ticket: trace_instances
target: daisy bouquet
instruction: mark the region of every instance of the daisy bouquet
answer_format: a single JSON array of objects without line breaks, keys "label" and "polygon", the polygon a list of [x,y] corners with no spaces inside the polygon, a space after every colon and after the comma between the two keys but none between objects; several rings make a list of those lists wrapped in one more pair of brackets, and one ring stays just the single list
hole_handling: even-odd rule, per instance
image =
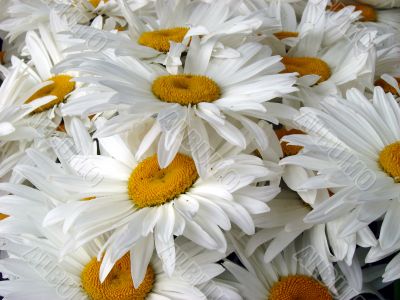
[{"label": "daisy bouquet", "polygon": [[304,0],[0,0],[1,74],[0,99],[0,274],[0,296],[10,300],[37,299],[105,300],[230,299],[306,300],[398,299],[400,269],[400,1]]}]

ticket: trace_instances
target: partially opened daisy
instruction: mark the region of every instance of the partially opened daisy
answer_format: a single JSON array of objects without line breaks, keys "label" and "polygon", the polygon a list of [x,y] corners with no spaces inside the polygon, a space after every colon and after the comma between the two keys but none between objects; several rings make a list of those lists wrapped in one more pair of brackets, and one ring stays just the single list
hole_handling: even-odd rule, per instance
[{"label": "partially opened daisy", "polygon": [[304,182],[305,186],[317,188],[331,188],[336,193],[317,207],[304,219],[308,222],[328,221],[344,215],[347,219],[340,228],[343,236],[351,234],[384,215],[384,218],[379,238],[380,247],[385,250],[399,244],[400,238],[397,229],[397,220],[400,208],[399,203],[400,187],[398,183],[399,175],[399,149],[400,109],[392,94],[385,94],[381,87],[375,87],[372,101],[365,98],[359,90],[352,89],[347,92],[347,100],[339,99],[327,99],[323,104],[323,110],[301,108],[302,114],[297,120],[308,135],[293,135],[285,137],[285,141],[304,147],[302,154],[283,159],[282,163],[288,163],[317,171],[318,175],[311,182]]},{"label": "partially opened daisy", "polygon": [[[59,66],[58,70],[76,70],[93,76],[86,76],[81,80],[89,80],[116,91],[109,103],[119,104],[118,111],[120,115],[112,119],[98,132],[96,136],[108,136],[125,130],[142,119],[155,115],[157,120],[142,143],[144,151],[154,140],[159,140],[158,159],[161,167],[166,167],[175,156],[186,134],[193,139],[198,133],[205,142],[209,144],[207,130],[212,129],[229,142],[242,148],[246,147],[245,138],[236,125],[239,121],[253,136],[258,137],[260,130],[252,119],[276,120],[273,116],[268,114],[268,107],[264,102],[297,90],[293,85],[296,80],[294,74],[278,74],[283,68],[279,56],[271,56],[270,48],[254,43],[247,43],[237,49],[241,57],[230,59],[210,59],[210,48],[200,46],[200,42],[195,36],[192,40],[183,71],[178,74],[169,74],[164,68],[142,62],[133,57],[100,54],[92,57],[71,59]],[[200,165],[199,158],[192,151],[196,164]],[[86,101],[87,109],[93,109],[91,102]],[[83,106],[80,111],[75,111],[75,115],[81,115]],[[197,127],[195,131],[189,129],[193,124]],[[207,164],[207,156],[203,161]]]},{"label": "partially opened daisy", "polygon": [[244,299],[255,300],[261,299],[276,300],[288,299],[311,300],[329,300],[338,299],[349,300],[366,290],[370,290],[368,286],[363,284],[363,277],[361,268],[356,258],[353,261],[351,266],[341,263],[338,264],[334,277],[327,281],[322,280],[323,273],[326,272],[326,263],[320,260],[319,252],[314,247],[299,239],[287,246],[274,260],[269,263],[263,262],[263,253],[262,249],[258,250],[250,257],[246,258],[244,254],[244,246],[247,239],[232,239],[236,251],[244,267],[240,266],[229,261],[225,261],[223,264],[236,280],[231,284],[238,288]]},{"label": "partially opened daisy", "polygon": [[[182,148],[167,168],[159,167],[156,154],[152,148],[138,161],[133,155],[147,129],[151,125],[149,121],[135,127],[131,134],[123,139],[119,135],[99,140],[102,155],[74,155],[67,161],[61,158],[62,165],[52,162],[36,151],[28,153],[37,166],[19,166],[18,171],[43,192],[48,194],[59,204],[46,217],[44,225],[48,226],[62,221],[64,231],[69,233],[72,237],[64,247],[63,254],[68,253],[105,233],[111,234],[107,242],[98,254],[103,260],[100,272],[100,280],[104,280],[114,264],[128,251],[136,252],[134,264],[147,264],[154,249],[162,260],[166,273],[172,274],[175,264],[174,236],[183,235],[194,242],[206,248],[225,252],[227,245],[223,232],[230,230],[232,222],[247,234],[255,233],[251,213],[269,210],[265,203],[276,194],[274,187],[255,186],[258,181],[273,180],[278,176],[276,164],[264,162],[257,157],[241,153],[237,146],[227,152],[229,144],[217,149],[207,176],[200,178],[193,160]],[[135,282],[140,283],[143,278],[145,268],[132,269],[132,275]]]},{"label": "partially opened daisy", "polygon": [[[223,267],[216,263],[225,256],[215,252],[206,252],[198,246],[194,246],[183,239],[178,239],[176,243],[179,254],[176,270],[169,277],[164,273],[160,259],[151,253],[147,253],[150,257],[150,264],[146,266],[133,260],[132,255],[128,253],[118,260],[108,276],[104,281],[100,282],[99,277],[101,261],[97,261],[96,254],[105,239],[99,239],[70,253],[60,261],[58,254],[60,250],[60,243],[64,237],[59,227],[45,230],[42,236],[10,237],[2,239],[1,250],[6,250],[11,257],[0,260],[0,270],[3,276],[9,280],[0,282],[0,293],[9,300],[28,299],[38,300],[42,299],[107,300],[155,299],[241,299],[235,288],[212,279],[225,271]],[[137,285],[131,276],[131,269],[144,268],[145,272],[142,283]],[[189,272],[195,272],[196,276],[188,276]]]}]

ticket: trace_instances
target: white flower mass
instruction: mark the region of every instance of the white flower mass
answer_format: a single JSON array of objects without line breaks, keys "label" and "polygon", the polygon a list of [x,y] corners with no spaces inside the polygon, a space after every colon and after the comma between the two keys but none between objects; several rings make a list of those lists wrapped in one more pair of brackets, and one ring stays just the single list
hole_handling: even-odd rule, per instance
[{"label": "white flower mass", "polygon": [[136,300],[205,300],[309,300],[400,299],[400,124],[400,0],[30,0],[0,0],[0,275],[0,298],[7,300]]}]

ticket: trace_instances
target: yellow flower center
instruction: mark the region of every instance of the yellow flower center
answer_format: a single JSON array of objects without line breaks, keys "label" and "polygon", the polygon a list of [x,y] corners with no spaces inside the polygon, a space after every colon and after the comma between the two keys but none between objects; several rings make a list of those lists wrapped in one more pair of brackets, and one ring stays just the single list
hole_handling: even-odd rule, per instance
[{"label": "yellow flower center", "polygon": [[375,9],[372,6],[364,4],[344,4],[340,2],[336,5],[334,5],[328,8],[332,11],[339,11],[345,7],[350,5],[355,7],[355,11],[361,11],[361,17],[360,21],[367,22],[377,22],[377,13]]},{"label": "yellow flower center", "polygon": [[285,65],[285,69],[282,73],[291,73],[296,72],[300,74],[300,76],[310,75],[314,74],[320,76],[318,83],[325,81],[331,76],[331,71],[329,65],[324,61],[318,58],[312,57],[290,57],[284,56],[281,62]]},{"label": "yellow flower center", "polygon": [[197,104],[203,102],[212,102],[220,98],[221,91],[218,85],[211,79],[205,76],[197,75],[189,75],[169,75],[161,76],[155,79],[152,85],[152,93],[162,101],[172,103],[178,103],[182,105]]},{"label": "yellow flower center", "polygon": [[327,287],[323,285],[318,281],[311,277],[303,275],[291,275],[286,277],[282,277],[279,281],[274,284],[270,291],[270,294],[268,300],[334,300]]},{"label": "yellow flower center", "polygon": [[117,31],[126,31],[127,30],[127,26],[126,25],[124,26],[120,25],[116,25],[115,28]]},{"label": "yellow flower center", "polygon": [[178,43],[182,42],[186,34],[190,29],[186,27],[175,27],[177,28],[164,29],[146,32],[142,33],[138,40],[138,44],[150,47],[161,52],[168,52],[170,48],[170,41]]},{"label": "yellow flower center", "polygon": [[384,171],[390,176],[393,177],[396,182],[400,182],[400,141],[399,141],[386,146],[380,153],[379,158],[379,162]]},{"label": "yellow flower center", "polygon": [[99,274],[101,262],[98,262],[96,258],[93,258],[84,268],[81,274],[81,281],[83,288],[92,300],[120,300],[145,299],[154,286],[155,276],[154,272],[151,266],[148,266],[146,274],[144,279],[140,286],[135,290],[134,285],[131,275],[130,256],[131,255],[127,254],[118,260],[103,283],[100,282],[99,278]]},{"label": "yellow flower center", "polygon": [[0,214],[0,221],[5,219],[9,217],[8,215],[1,213]]},{"label": "yellow flower center", "polygon": [[49,81],[53,81],[53,83],[42,88],[33,94],[25,103],[29,103],[35,100],[43,97],[52,95],[57,97],[57,98],[39,107],[32,112],[35,113],[39,113],[50,109],[54,106],[63,102],[68,94],[72,92],[75,88],[75,82],[71,81],[72,77],[68,75],[57,75],[47,80]]},{"label": "yellow flower center", "polygon": [[[392,85],[388,84],[385,80],[381,79],[379,79],[375,81],[375,86],[379,86],[383,88],[383,90],[387,93],[392,93],[394,95],[400,96],[400,95]],[[394,79],[399,83],[400,86],[400,77]]]},{"label": "yellow flower center", "polygon": [[[100,4],[101,0],[89,0],[89,1],[95,9],[96,8],[98,8],[96,7]],[[104,3],[107,3],[108,1],[109,0],[104,0]]]},{"label": "yellow flower center", "polygon": [[[299,151],[303,148],[302,146],[290,145],[289,146],[287,142],[281,142],[281,146],[284,156],[289,156],[298,154]],[[296,129],[292,129],[288,130],[284,128],[280,128],[275,130],[275,133],[279,140],[280,140],[285,136],[295,134],[303,134],[305,133],[301,131]]]},{"label": "yellow flower center", "polygon": [[154,155],[142,161],[133,171],[128,182],[128,193],[135,205],[141,208],[161,205],[172,200],[181,194],[185,193],[193,184],[197,180],[198,175],[194,161],[189,157],[183,154],[178,153],[169,166],[163,169],[160,168],[158,162],[157,155]]},{"label": "yellow flower center", "polygon": [[366,22],[377,22],[377,15],[376,11],[373,7],[368,5],[363,5],[359,4],[354,6],[356,11],[361,11],[362,18],[359,20]]},{"label": "yellow flower center", "polygon": [[276,37],[280,40],[291,37],[298,37],[298,32],[294,32],[280,31],[282,32],[278,32],[274,33],[275,37]]}]

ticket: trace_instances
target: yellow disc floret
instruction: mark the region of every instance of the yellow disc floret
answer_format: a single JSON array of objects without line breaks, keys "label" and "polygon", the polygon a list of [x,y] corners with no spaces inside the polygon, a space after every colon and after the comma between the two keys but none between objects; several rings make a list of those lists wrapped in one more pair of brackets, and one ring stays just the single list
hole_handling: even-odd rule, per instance
[{"label": "yellow disc floret", "polygon": [[274,33],[275,37],[279,39],[280,40],[287,38],[294,37],[298,37],[298,32],[294,32],[280,31],[282,32],[278,32]]},{"label": "yellow disc floret", "polygon": [[169,51],[170,47],[170,40],[177,43],[181,43],[189,29],[190,28],[184,27],[175,27],[177,28],[164,29],[152,31],[144,32],[141,35],[138,40],[138,43],[141,45],[146,46],[165,53]]},{"label": "yellow disc floret", "polygon": [[[282,151],[284,155],[285,156],[289,156],[298,154],[298,152],[304,147],[295,145],[290,145],[286,142],[284,140],[281,144]],[[276,135],[280,141],[284,136],[296,134],[303,134],[305,133],[301,131],[296,129],[292,129],[288,130],[284,128],[274,130]]]},{"label": "yellow disc floret", "polygon": [[363,17],[359,20],[366,22],[377,22],[378,18],[377,17],[377,13],[375,9],[371,6],[367,5],[358,4],[354,6],[356,11],[361,11],[361,16]]},{"label": "yellow disc floret", "polygon": [[303,275],[291,275],[286,277],[282,277],[279,281],[274,284],[270,291],[270,296],[269,294],[268,300],[333,300],[328,288],[315,279],[311,277]]},{"label": "yellow disc floret", "polygon": [[284,56],[282,62],[285,66],[284,73],[290,73],[297,72],[301,76],[310,75],[314,74],[320,76],[318,83],[325,81],[331,76],[331,71],[329,65],[321,59],[313,57],[290,57]]},{"label": "yellow disc floret", "polygon": [[393,177],[396,182],[400,182],[400,142],[396,142],[386,146],[380,153],[379,158],[379,162],[384,171],[390,176]]},{"label": "yellow disc floret", "polygon": [[81,280],[82,286],[91,300],[120,300],[145,299],[154,286],[155,276],[154,272],[151,266],[149,265],[144,279],[138,288],[134,289],[134,284],[131,276],[130,255],[128,253],[119,260],[118,260],[103,283],[100,282],[99,278],[99,274],[101,262],[98,262],[96,258],[93,258],[84,268],[81,274]]},{"label": "yellow disc floret", "polygon": [[56,96],[57,98],[39,107],[32,112],[37,113],[43,112],[50,109],[54,106],[63,102],[68,94],[72,92],[75,88],[75,82],[71,81],[72,77],[68,75],[57,75],[47,80],[54,82],[42,88],[33,94],[25,103],[29,103],[40,98],[47,96]]},{"label": "yellow disc floret", "polygon": [[158,206],[168,202],[172,200],[181,194],[185,193],[193,184],[197,180],[198,176],[195,164],[192,158],[183,154],[178,153],[169,166],[163,169],[159,167],[157,156],[156,154],[142,161],[133,171],[128,182],[128,193],[135,205],[141,208],[145,207]]},{"label": "yellow disc floret", "polygon": [[0,51],[0,64],[4,64],[5,52],[4,51]]},{"label": "yellow disc floret", "polygon": [[152,93],[162,101],[172,103],[178,103],[182,105],[187,105],[191,104],[194,105],[203,102],[212,102],[220,98],[221,92],[219,86],[211,79],[205,76],[197,75],[187,75],[184,74],[180,75],[169,75],[161,76],[155,79],[152,86]]},{"label": "yellow disc floret", "polygon": [[[388,83],[384,80],[383,79],[379,79],[374,82],[375,86],[379,86],[383,88],[383,90],[387,93],[391,93],[394,95],[400,96],[400,95],[393,86]],[[400,85],[400,77],[395,77],[394,79],[396,80],[399,85]]]}]

